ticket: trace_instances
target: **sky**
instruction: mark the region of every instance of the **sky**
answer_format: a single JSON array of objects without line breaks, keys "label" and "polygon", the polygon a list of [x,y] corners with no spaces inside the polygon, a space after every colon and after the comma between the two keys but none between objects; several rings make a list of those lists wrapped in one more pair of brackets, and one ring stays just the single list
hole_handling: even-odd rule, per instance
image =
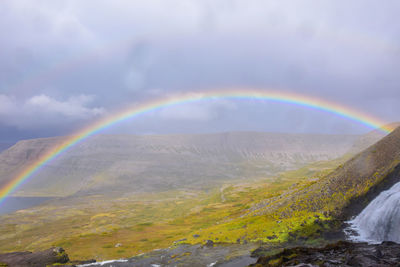
[{"label": "sky", "polygon": [[[400,31],[400,1],[326,1],[208,0],[82,1],[2,0],[0,4],[0,141],[16,141],[22,139],[72,134],[82,128],[125,107],[175,94],[223,88],[257,88],[263,90],[281,90],[325,99],[375,116],[386,122],[399,121],[400,107]],[[358,134],[371,130],[354,122],[326,113],[286,104],[219,99],[183,105],[167,109],[162,109],[134,119],[107,130],[107,133],[124,133],[147,134],[218,132],[225,131],[251,131],[341,133]]]}]

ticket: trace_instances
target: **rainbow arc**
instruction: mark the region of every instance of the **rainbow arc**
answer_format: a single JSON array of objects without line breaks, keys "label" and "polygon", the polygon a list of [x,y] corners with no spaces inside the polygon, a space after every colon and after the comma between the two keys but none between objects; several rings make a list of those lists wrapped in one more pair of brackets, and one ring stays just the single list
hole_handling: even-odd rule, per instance
[{"label": "rainbow arc", "polygon": [[43,154],[39,159],[23,169],[19,174],[3,186],[0,190],[0,205],[4,199],[16,190],[19,186],[39,172],[42,167],[78,143],[114,125],[152,111],[159,109],[186,103],[216,99],[226,98],[231,99],[250,99],[271,101],[296,105],[326,112],[361,124],[374,129],[378,128],[387,133],[389,133],[392,129],[383,126],[385,122],[372,116],[350,108],[326,100],[293,93],[272,90],[250,89],[226,89],[222,90],[214,90],[202,92],[177,95],[146,102],[126,109],[117,113],[102,119],[92,124],[73,135],[65,139],[63,143],[50,149],[47,153]]}]

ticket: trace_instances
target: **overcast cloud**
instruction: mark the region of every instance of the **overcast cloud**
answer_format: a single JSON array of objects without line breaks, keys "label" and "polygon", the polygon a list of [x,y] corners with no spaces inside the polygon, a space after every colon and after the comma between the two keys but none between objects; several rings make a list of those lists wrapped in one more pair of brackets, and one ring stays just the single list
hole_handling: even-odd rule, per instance
[{"label": "overcast cloud", "polygon": [[41,95],[34,96],[21,102],[17,99],[4,95],[0,95],[0,118],[5,125],[13,126],[24,129],[43,127],[59,127],[64,125],[67,123],[73,123],[76,121],[91,119],[103,115],[105,112],[103,108],[90,108],[86,106],[93,101],[93,96],[82,95],[71,97],[65,101],[60,101],[43,94]]},{"label": "overcast cloud", "polygon": [[[75,1],[57,1],[3,0],[0,4],[0,141],[34,137],[70,134],[89,123],[128,105],[181,92],[192,92],[217,88],[242,87],[285,90],[327,99],[372,114],[387,122],[399,120],[400,44],[400,1],[309,1],[217,0]],[[287,105],[253,101],[220,100],[179,106],[154,112],[113,128],[110,132],[155,133],[182,132],[205,132],[238,130],[344,133],[363,133],[369,129],[332,115]]]}]

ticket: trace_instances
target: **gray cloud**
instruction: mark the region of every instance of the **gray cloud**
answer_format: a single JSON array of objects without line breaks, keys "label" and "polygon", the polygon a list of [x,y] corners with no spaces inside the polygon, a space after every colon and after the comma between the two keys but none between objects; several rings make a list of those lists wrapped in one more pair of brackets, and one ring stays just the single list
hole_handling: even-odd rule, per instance
[{"label": "gray cloud", "polygon": [[93,101],[94,97],[93,96],[83,95],[74,96],[64,101],[57,100],[44,94],[38,95],[22,101],[13,97],[5,95],[0,95],[0,122],[6,125],[28,130],[34,128],[45,126],[58,126],[63,125],[66,123],[72,123],[95,118],[105,114],[104,108],[93,107],[93,108],[86,106]]},{"label": "gray cloud", "polygon": [[[16,1],[6,0],[0,2],[0,102],[1,124],[5,127],[19,127],[29,122],[31,128],[43,127],[42,135],[49,135],[48,126],[54,125],[57,116],[68,117],[68,112],[74,112],[68,130],[62,127],[51,134],[64,134],[78,128],[96,118],[96,106],[112,113],[122,107],[177,92],[199,91],[212,88],[237,87],[275,88],[319,97],[373,114],[385,121],[398,121],[400,92],[398,85],[400,81],[400,43],[398,10],[400,5],[399,1],[326,1],[308,0],[299,2],[287,1],[204,0],[94,1]],[[268,130],[314,132],[366,132],[365,128],[336,117],[290,106],[256,102],[230,101],[234,108],[214,103],[199,103],[193,106],[184,106],[152,114],[147,120],[137,119],[134,124],[118,128],[122,131],[144,132],[246,130]],[[33,103],[42,103],[42,120],[29,121],[29,114],[34,107]],[[90,102],[72,100],[78,95],[96,95]]]},{"label": "gray cloud", "polygon": [[237,108],[233,102],[225,100],[214,100],[207,102],[199,102],[184,104],[162,109],[152,115],[156,117],[154,119],[173,120],[197,121],[196,122],[200,121],[207,121],[215,119],[219,116],[221,110],[228,111],[226,110],[232,111]]}]

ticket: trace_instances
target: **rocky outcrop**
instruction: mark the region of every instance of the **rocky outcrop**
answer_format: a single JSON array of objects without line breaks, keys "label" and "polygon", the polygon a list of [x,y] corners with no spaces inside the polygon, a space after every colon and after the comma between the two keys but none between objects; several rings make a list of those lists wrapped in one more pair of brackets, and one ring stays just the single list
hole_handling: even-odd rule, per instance
[{"label": "rocky outcrop", "polygon": [[47,250],[42,251],[38,252],[14,252],[10,253],[0,254],[0,266],[21,267],[41,267],[54,264],[64,264],[70,261],[68,257],[63,248],[55,247]]},{"label": "rocky outcrop", "polygon": [[349,266],[371,267],[396,266],[400,266],[400,244],[392,242],[384,242],[380,244],[354,243],[344,241],[340,241],[336,243],[328,245],[322,248],[316,248],[300,247],[285,249],[279,253],[269,256],[261,256],[256,263],[249,266],[311,266],[320,266],[324,267],[333,266],[340,266],[344,267]]}]

